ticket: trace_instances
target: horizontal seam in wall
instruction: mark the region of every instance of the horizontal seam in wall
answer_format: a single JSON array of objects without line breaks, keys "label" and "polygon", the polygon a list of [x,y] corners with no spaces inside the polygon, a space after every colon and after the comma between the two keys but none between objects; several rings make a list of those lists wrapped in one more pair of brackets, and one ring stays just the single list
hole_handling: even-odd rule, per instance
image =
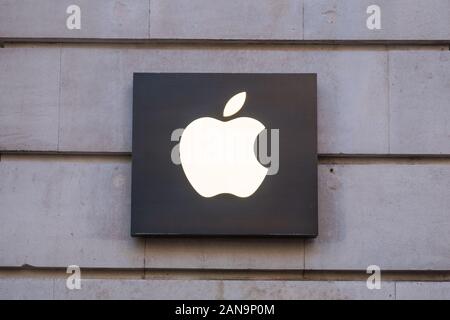
[{"label": "horizontal seam in wall", "polygon": [[24,38],[0,37],[0,44],[6,44],[10,43],[19,44],[28,44],[45,43],[53,44],[57,43],[82,44],[112,44],[172,44],[176,45],[189,44],[195,45],[202,44],[245,45],[401,45],[450,45],[450,39],[432,40],[371,40],[367,39],[357,40],[312,40],[266,39],[198,39],[194,38],[190,39],[152,39],[138,38],[134,39],[128,38],[64,38]]},{"label": "horizontal seam in wall", "polygon": [[[362,164],[405,164],[409,165],[414,164],[450,164],[450,154],[318,154],[318,164],[329,165]],[[131,160],[132,153],[126,152],[68,152],[46,151],[0,151],[0,159],[4,160],[8,159],[23,160],[44,160],[46,157],[48,160],[61,159],[81,159],[85,160],[92,159],[104,159],[106,158],[111,160],[115,158],[125,160]]]},{"label": "horizontal seam in wall", "polygon": [[[153,269],[145,268],[146,274],[145,279],[150,280],[225,280],[298,281],[366,281],[369,275],[364,270],[356,270],[352,271],[340,270],[270,270],[206,269]],[[66,268],[45,268],[26,266],[28,267],[0,267],[0,279],[23,278],[67,278]],[[419,281],[424,282],[431,281],[450,282],[450,270],[444,271],[381,271],[382,280],[387,281]],[[143,269],[121,269],[81,268],[82,276],[85,279],[143,279],[142,275]]]}]

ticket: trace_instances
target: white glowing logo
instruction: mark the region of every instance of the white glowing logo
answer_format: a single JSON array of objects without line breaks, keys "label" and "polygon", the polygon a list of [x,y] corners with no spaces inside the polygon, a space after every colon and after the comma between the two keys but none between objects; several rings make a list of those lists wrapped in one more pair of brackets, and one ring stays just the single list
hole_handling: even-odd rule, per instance
[{"label": "white glowing logo", "polygon": [[[208,117],[204,117],[195,120],[187,126],[182,135],[180,143],[180,158],[183,169],[188,180],[195,190],[203,197],[211,197],[223,193],[228,193],[240,197],[249,197],[258,189],[267,174],[268,169],[260,164],[255,156],[254,147],[255,141],[259,133],[265,129],[263,123],[248,117],[241,117],[230,121],[224,122]],[[230,99],[224,109],[223,116],[228,117],[233,115],[241,109],[246,99],[246,92],[241,92]]]}]

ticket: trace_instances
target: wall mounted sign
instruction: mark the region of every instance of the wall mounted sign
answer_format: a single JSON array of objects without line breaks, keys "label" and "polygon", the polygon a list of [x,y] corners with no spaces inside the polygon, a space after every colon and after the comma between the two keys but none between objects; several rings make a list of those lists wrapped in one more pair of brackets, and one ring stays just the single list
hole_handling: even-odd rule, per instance
[{"label": "wall mounted sign", "polygon": [[131,235],[136,236],[296,236],[313,237],[317,235],[317,151],[316,74],[257,74],[135,73],[133,87],[133,130]]}]

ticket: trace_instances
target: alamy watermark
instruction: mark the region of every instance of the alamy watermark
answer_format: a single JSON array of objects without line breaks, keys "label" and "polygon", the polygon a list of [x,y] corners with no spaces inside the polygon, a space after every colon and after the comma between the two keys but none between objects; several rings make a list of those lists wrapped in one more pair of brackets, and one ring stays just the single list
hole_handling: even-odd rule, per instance
[{"label": "alamy watermark", "polygon": [[371,265],[367,267],[367,269],[366,273],[371,275],[367,278],[366,285],[369,290],[379,289],[377,290],[381,289],[381,270],[379,266],[375,265]]},{"label": "alamy watermark", "polygon": [[366,27],[370,30],[380,30],[381,28],[381,8],[377,5],[371,5],[367,7],[366,13],[370,15],[367,19],[366,22]]},{"label": "alamy watermark", "polygon": [[66,281],[66,285],[67,289],[72,290],[80,290],[81,288],[81,270],[79,266],[77,265],[71,265],[67,267],[66,273],[70,274]]},{"label": "alamy watermark", "polygon": [[[279,141],[280,129],[265,129],[258,135],[254,145],[254,153],[250,154],[245,151],[246,146],[238,143],[241,138],[242,131],[227,135],[215,134],[210,132],[191,140],[192,142],[187,150],[191,151],[184,157],[190,161],[194,161],[198,163],[211,160],[211,158],[207,159],[203,159],[197,155],[202,154],[197,151],[205,147],[205,141],[209,141],[217,145],[215,149],[216,153],[210,156],[218,162],[225,162],[228,164],[237,164],[247,157],[255,155],[259,162],[268,169],[267,175],[276,175],[279,170]],[[180,152],[180,143],[178,143],[171,149],[171,162],[176,165],[181,165]],[[173,142],[180,142],[184,129],[179,127],[171,132],[170,140]]]},{"label": "alamy watermark", "polygon": [[66,20],[66,25],[67,29],[72,30],[80,30],[81,28],[81,8],[77,5],[71,5],[67,7],[66,12],[69,15]]}]

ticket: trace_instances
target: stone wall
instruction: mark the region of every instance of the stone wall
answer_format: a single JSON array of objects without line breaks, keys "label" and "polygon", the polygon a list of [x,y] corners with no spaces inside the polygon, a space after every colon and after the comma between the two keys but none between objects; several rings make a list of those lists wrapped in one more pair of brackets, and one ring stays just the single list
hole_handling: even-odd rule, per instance
[{"label": "stone wall", "polygon": [[[366,299],[450,298],[450,115],[450,0],[246,0],[164,0],[40,0],[0,0],[0,298],[150,298],[301,299],[305,298]],[[138,239],[130,237],[130,203],[132,87],[132,72],[312,72],[318,74],[319,236],[315,239]],[[83,278],[82,290],[68,290],[65,285],[67,265],[80,265]],[[66,29],[66,7],[76,3],[81,9],[81,30]],[[366,267],[377,264],[382,270],[382,290],[368,290]],[[381,9],[382,30],[368,30],[366,7],[377,3]]]}]

